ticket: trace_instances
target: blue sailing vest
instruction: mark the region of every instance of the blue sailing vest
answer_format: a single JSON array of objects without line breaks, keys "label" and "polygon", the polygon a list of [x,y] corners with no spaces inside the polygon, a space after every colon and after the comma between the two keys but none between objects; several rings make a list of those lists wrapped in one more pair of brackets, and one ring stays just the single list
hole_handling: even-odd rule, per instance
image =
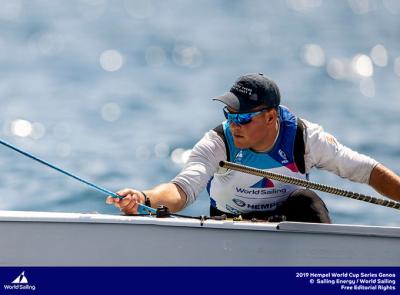
[{"label": "blue sailing vest", "polygon": [[[211,206],[225,213],[237,214],[241,214],[253,212],[272,211],[278,208],[289,196],[293,192],[301,187],[232,170],[221,169],[211,178],[207,186],[207,190],[210,197]],[[268,152],[255,152],[249,149],[240,149],[235,146],[229,125],[227,121],[223,122],[223,135],[227,149],[227,158],[232,162],[249,166],[302,179],[306,179],[306,175],[298,170],[294,157],[294,147],[297,131],[297,119],[285,106],[279,106],[278,112],[280,123],[280,128],[279,135],[273,148]]]}]

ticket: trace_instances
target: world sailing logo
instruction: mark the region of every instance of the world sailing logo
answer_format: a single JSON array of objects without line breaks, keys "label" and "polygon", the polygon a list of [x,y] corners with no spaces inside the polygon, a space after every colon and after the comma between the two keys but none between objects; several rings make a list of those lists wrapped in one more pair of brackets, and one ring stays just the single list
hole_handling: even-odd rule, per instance
[{"label": "world sailing logo", "polygon": [[12,283],[13,284],[27,284],[28,282],[28,281],[25,275],[25,274],[24,270]]},{"label": "world sailing logo", "polygon": [[235,159],[235,163],[241,164],[240,163],[242,162],[243,158],[243,152],[241,149],[237,155],[236,155]]},{"label": "world sailing logo", "polygon": [[4,289],[7,290],[20,290],[35,291],[36,289],[36,287],[37,286],[28,284],[28,280],[25,274],[25,271],[24,271],[20,274],[9,284],[4,285]]},{"label": "world sailing logo", "polygon": [[265,178],[262,178],[261,180],[249,187],[252,188],[270,188],[274,187],[274,186],[273,182],[269,179]]}]

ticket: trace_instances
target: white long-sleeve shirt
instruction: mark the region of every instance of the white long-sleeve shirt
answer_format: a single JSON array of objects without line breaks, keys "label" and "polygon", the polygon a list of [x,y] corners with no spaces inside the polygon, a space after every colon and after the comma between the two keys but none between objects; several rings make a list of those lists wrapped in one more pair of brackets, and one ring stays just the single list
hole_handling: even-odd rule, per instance
[{"label": "white long-sleeve shirt", "polygon": [[[341,177],[355,182],[368,183],[371,172],[378,162],[367,156],[356,152],[341,144],[330,134],[324,131],[321,126],[302,119],[305,125],[304,131],[305,155],[304,153],[305,167],[305,172],[308,173],[314,167],[332,172]],[[223,139],[214,131],[210,129],[194,147],[183,169],[172,181],[180,187],[186,194],[187,198],[185,206],[187,206],[194,202],[201,191],[203,191],[211,177],[220,169],[219,162],[227,160],[227,151]]]}]

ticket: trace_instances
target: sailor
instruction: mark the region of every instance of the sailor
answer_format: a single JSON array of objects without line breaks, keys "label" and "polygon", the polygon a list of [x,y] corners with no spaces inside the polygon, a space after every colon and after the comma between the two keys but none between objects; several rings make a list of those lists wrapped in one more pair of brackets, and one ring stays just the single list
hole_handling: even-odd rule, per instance
[{"label": "sailor", "polygon": [[226,120],[222,124],[207,132],[204,136],[193,148],[188,160],[180,173],[171,181],[144,191],[126,188],[117,192],[123,199],[108,197],[106,202],[120,208],[125,214],[137,214],[138,203],[150,205],[155,208],[163,204],[173,212],[179,211],[193,203],[202,190],[206,189],[210,197],[210,215],[215,216],[225,214],[229,216],[241,215],[246,218],[260,218],[272,221],[286,220],[291,221],[323,223],[331,223],[328,210],[322,200],[314,191],[277,181],[232,170],[227,170],[219,167],[219,161],[228,161],[299,178],[307,179],[310,171],[314,167],[332,172],[343,178],[356,182],[368,184],[381,194],[400,202],[400,177],[370,157],[356,152],[343,145],[332,135],[324,131],[321,126],[298,117],[290,110],[281,104],[280,91],[275,82],[263,74],[245,74],[238,78],[229,91],[214,100],[224,103],[223,112]]}]

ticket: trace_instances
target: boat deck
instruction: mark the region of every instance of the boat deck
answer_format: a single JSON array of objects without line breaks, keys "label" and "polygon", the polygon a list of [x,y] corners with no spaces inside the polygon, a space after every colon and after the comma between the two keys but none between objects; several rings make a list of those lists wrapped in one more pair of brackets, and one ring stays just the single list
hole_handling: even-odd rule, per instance
[{"label": "boat deck", "polygon": [[0,211],[0,233],[3,238],[0,242],[0,265],[51,266],[179,266],[396,266],[400,265],[400,227],[391,227],[287,222],[273,223],[223,220],[225,221],[208,220],[201,222],[195,219],[142,217],[114,215],[47,212]]}]

